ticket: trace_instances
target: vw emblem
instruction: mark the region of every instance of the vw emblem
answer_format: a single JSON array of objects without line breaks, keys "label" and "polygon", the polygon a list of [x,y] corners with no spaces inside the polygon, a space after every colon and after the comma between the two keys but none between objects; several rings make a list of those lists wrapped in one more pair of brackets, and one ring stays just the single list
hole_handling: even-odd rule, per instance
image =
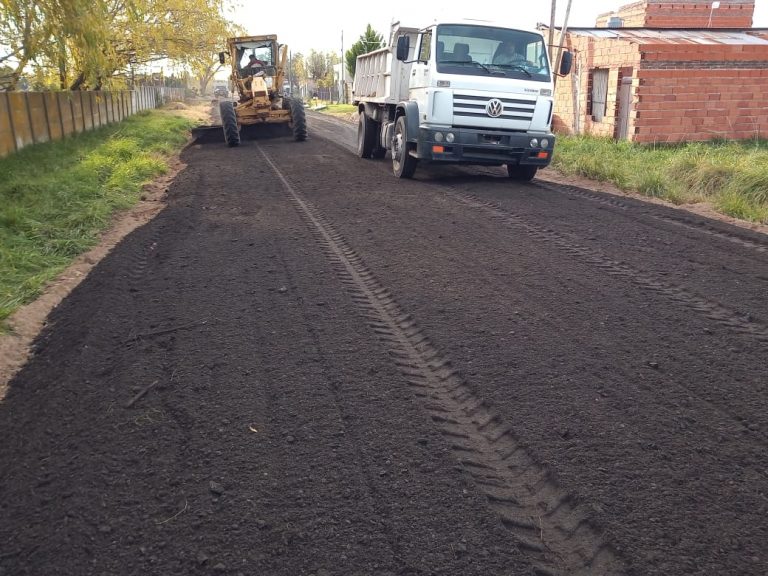
[{"label": "vw emblem", "polygon": [[495,118],[499,117],[503,112],[503,104],[501,100],[495,98],[490,100],[487,104],[485,108],[486,112],[490,117]]}]

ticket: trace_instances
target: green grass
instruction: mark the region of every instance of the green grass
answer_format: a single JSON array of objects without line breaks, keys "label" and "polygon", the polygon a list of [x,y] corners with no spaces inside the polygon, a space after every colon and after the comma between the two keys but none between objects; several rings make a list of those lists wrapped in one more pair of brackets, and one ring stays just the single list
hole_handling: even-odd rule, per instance
[{"label": "green grass", "polygon": [[708,202],[718,211],[731,216],[755,222],[768,223],[768,141],[760,141],[694,143],[659,146],[635,144],[587,136],[560,136],[558,140],[553,160],[553,167],[568,175],[578,175],[601,181],[611,182],[621,189],[672,202],[678,204]]},{"label": "green grass", "polygon": [[[353,113],[357,113],[357,107],[352,104],[338,104],[322,101],[318,101],[316,103],[324,107],[318,111],[329,115],[346,117]],[[313,105],[314,100],[310,100],[308,105]]]},{"label": "green grass", "polygon": [[19,307],[38,296],[46,284],[82,253],[95,245],[101,232],[108,227],[115,212],[132,206],[139,200],[143,184],[167,170],[166,158],[184,146],[192,122],[168,112],[152,111],[134,116],[120,123],[60,141],[29,147],[0,160],[0,324]]}]

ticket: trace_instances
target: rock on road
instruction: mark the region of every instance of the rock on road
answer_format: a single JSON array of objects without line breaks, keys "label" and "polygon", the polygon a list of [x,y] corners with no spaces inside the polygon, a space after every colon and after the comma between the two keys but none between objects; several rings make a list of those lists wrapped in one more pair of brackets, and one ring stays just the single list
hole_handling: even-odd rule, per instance
[{"label": "rock on road", "polygon": [[657,205],[548,182],[514,183],[498,168],[419,169],[411,182],[393,178],[388,161],[361,160],[354,155],[354,127],[310,113],[310,140],[301,144],[282,137],[247,142],[231,150],[223,144],[190,145],[182,155],[187,167],[170,186],[167,208],[115,248],[52,314],[29,362],[10,384],[0,415],[0,575],[464,575],[763,575],[768,573],[768,377],[768,236]]}]

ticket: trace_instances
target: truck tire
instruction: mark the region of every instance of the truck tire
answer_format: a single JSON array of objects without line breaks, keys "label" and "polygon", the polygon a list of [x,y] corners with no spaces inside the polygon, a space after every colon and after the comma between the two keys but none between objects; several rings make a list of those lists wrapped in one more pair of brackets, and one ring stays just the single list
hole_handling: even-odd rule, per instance
[{"label": "truck tire", "polygon": [[383,159],[386,155],[387,150],[379,145],[377,141],[377,144],[375,145],[373,150],[371,156],[374,159]]},{"label": "truck tire", "polygon": [[391,151],[394,175],[399,178],[412,178],[416,168],[418,160],[409,154],[411,147],[407,141],[407,137],[406,120],[405,116],[401,116],[396,119]]},{"label": "truck tire", "polygon": [[358,124],[357,145],[357,155],[361,158],[372,158],[374,149],[376,146],[377,135],[376,130],[377,123],[362,110],[359,114]]},{"label": "truck tire", "polygon": [[228,146],[233,147],[238,146],[240,142],[240,137],[236,113],[234,107],[234,103],[231,101],[221,101],[219,104],[220,113],[224,134],[225,140]]},{"label": "truck tire", "polygon": [[538,167],[529,165],[523,166],[507,164],[507,170],[509,178],[520,181],[531,181],[537,173]]},{"label": "truck tire", "polygon": [[306,116],[303,101],[291,98],[289,103],[291,114],[292,122],[291,122],[294,139],[296,141],[305,141],[307,138],[307,127]]}]

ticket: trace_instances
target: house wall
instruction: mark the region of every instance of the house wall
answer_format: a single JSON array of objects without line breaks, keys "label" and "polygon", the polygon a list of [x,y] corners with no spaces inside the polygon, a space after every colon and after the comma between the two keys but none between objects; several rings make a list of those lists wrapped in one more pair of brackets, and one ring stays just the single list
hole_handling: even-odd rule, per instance
[{"label": "house wall", "polygon": [[692,2],[688,0],[644,0],[620,7],[616,12],[601,14],[597,20],[596,27],[606,27],[612,15],[621,18],[623,27],[675,28],[748,28],[752,27],[755,0],[720,0],[720,7],[713,10],[711,1],[701,2]]},{"label": "house wall", "polygon": [[642,62],[636,75],[638,82],[635,101],[634,140],[641,142],[668,142],[708,140],[713,138],[746,139],[768,136],[768,45],[690,45],[645,45],[641,48]]},{"label": "house wall", "polygon": [[608,27],[608,23],[611,17],[618,16],[622,21],[622,27],[645,27],[647,1],[640,1],[620,7],[616,12],[611,12],[599,15],[596,23],[596,27]]},{"label": "house wall", "polygon": [[[637,45],[630,42],[611,39],[598,39],[568,35],[567,46],[574,55],[574,66],[571,74],[563,78],[558,78],[555,93],[555,114],[554,127],[555,131],[566,133],[576,132],[611,137],[615,134],[617,120],[618,92],[620,84],[620,70],[627,74],[627,70],[636,71],[640,62],[640,53]],[[590,106],[592,85],[590,72],[596,68],[609,68],[607,102],[605,114],[602,121],[594,121],[588,113]],[[630,116],[629,133],[634,132],[633,120]],[[578,123],[574,120],[578,113]],[[633,88],[637,82],[633,80]],[[634,76],[635,72],[629,72]]]},{"label": "house wall", "polygon": [[[632,94],[627,133],[629,139],[639,142],[705,141],[715,138],[732,139],[768,138],[768,45],[681,44],[638,44],[625,40],[588,37],[569,34],[566,44],[574,54],[574,68],[570,76],[558,79],[555,94],[555,118],[553,127],[557,132],[571,133],[575,132],[609,137],[617,135],[618,97],[621,73],[632,76]],[[592,91],[590,72],[597,68],[609,69],[606,113],[601,121],[595,121],[590,114]]]}]

